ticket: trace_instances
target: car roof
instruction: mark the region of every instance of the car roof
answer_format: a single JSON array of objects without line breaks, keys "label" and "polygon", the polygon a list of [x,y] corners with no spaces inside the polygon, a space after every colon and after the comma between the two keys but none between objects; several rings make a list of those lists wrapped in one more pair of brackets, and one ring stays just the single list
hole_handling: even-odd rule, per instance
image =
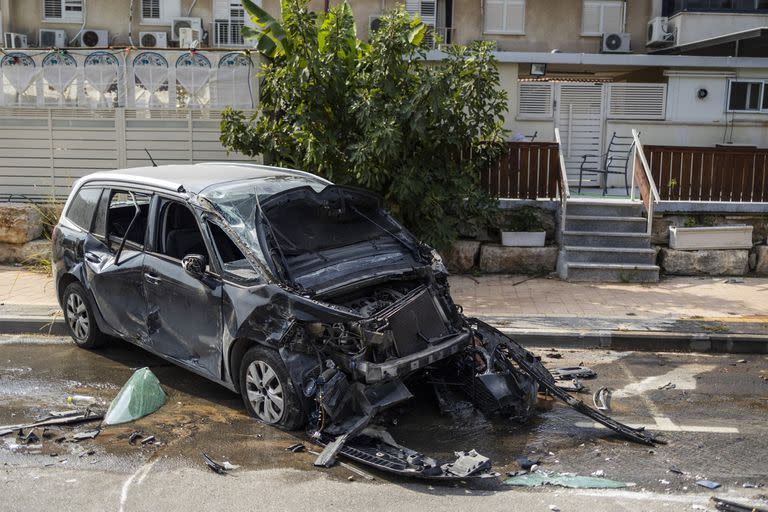
[{"label": "car roof", "polygon": [[233,162],[209,162],[205,163],[138,167],[118,170],[97,172],[87,175],[79,180],[79,186],[96,181],[122,182],[139,185],[144,185],[176,192],[188,192],[198,194],[209,186],[229,182],[278,176],[302,176],[327,184],[332,183],[320,177],[303,171],[261,165]]}]

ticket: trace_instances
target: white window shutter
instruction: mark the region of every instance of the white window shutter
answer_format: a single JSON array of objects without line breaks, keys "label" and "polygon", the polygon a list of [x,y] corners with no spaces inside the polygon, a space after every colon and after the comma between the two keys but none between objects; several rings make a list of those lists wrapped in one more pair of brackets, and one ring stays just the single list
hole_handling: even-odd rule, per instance
[{"label": "white window shutter", "polygon": [[437,4],[436,0],[421,0],[420,5],[419,13],[419,17],[424,24],[430,25],[434,27],[436,23],[437,11]]},{"label": "white window shutter", "polygon": [[141,5],[142,11],[141,15],[142,19],[160,19],[160,0],[142,0]]},{"label": "white window shutter", "polygon": [[623,8],[623,3],[607,2],[602,7],[602,24],[601,31],[604,33],[616,33],[620,32],[622,28]]},{"label": "white window shutter", "polygon": [[181,0],[160,0],[162,4],[161,7],[161,18],[170,24],[174,18],[182,17],[181,10]]},{"label": "white window shutter", "polygon": [[632,83],[615,83],[608,86],[609,101],[608,118],[617,119],[664,119],[666,103],[666,84]]},{"label": "white window shutter", "polygon": [[485,32],[500,32],[504,31],[504,0],[486,0],[485,2],[484,25]]},{"label": "white window shutter", "polygon": [[554,84],[550,82],[519,82],[518,114],[520,117],[551,118],[553,114],[553,94]]},{"label": "white window shutter", "polygon": [[601,5],[597,2],[583,1],[582,18],[582,34],[589,35],[593,35],[602,34],[600,21],[601,17]]},{"label": "white window shutter", "polygon": [[525,9],[525,4],[523,1],[515,0],[506,0],[505,27],[506,32],[523,34],[525,31],[524,23]]},{"label": "white window shutter", "polygon": [[44,18],[62,18],[62,0],[44,0]]}]

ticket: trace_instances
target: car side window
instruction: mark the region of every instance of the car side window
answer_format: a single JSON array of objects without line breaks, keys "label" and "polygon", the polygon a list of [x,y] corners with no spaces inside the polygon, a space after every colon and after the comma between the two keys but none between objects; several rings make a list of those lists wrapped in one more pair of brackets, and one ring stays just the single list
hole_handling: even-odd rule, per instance
[{"label": "car side window", "polygon": [[220,226],[208,221],[207,225],[222,265],[222,270],[230,277],[239,281],[252,281],[257,279],[261,276],[255,271],[250,263],[245,257],[240,249],[230,237]]},{"label": "car side window", "polygon": [[65,215],[65,217],[81,228],[87,231],[91,230],[91,224],[95,210],[102,192],[102,188],[98,187],[96,188],[91,187],[87,188],[81,188],[73,199]]},{"label": "car side window", "polygon": [[168,200],[161,205],[159,220],[158,239],[155,245],[158,253],[180,260],[186,255],[199,254],[208,257],[208,252],[201,232],[195,216],[191,209],[182,203],[176,201]]},{"label": "car side window", "polygon": [[[125,190],[113,190],[110,197],[109,206],[107,214],[107,233],[110,244],[116,249],[124,237],[128,242],[141,249],[144,245],[149,207],[151,196],[145,193],[123,191]],[[135,205],[139,206],[139,214],[135,221],[130,225],[136,213]],[[130,232],[127,231],[130,226]]]}]

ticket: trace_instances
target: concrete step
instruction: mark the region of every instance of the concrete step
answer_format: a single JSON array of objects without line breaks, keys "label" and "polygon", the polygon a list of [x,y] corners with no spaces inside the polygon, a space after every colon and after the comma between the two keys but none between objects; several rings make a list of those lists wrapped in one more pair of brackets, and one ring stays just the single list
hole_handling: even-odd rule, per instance
[{"label": "concrete step", "polygon": [[640,217],[642,214],[642,205],[640,202],[622,201],[613,201],[609,200],[601,201],[569,200],[566,206],[566,215],[589,216],[589,215],[606,216],[631,217]]},{"label": "concrete step", "polygon": [[566,231],[591,231],[614,232],[639,233],[645,232],[647,228],[647,220],[642,217],[637,217],[585,215],[573,215],[567,210],[566,219]]},{"label": "concrete step", "polygon": [[564,256],[567,263],[608,263],[631,264],[640,264],[653,265],[655,262],[656,254],[655,250],[648,248],[628,248],[606,247],[586,247],[566,246]]},{"label": "concrete step", "polygon": [[622,233],[602,231],[564,231],[562,235],[562,244],[566,246],[593,247],[632,248],[650,248],[650,237],[645,233]]},{"label": "concrete step", "polygon": [[593,263],[566,263],[566,276],[569,281],[596,282],[622,282],[626,283],[635,282],[658,282],[659,278],[659,267],[655,265],[629,264]]}]

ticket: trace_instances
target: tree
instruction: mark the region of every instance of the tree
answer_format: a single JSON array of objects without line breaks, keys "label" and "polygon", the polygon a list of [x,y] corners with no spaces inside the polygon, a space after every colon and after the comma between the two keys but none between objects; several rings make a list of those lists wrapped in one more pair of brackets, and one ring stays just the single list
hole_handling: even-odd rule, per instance
[{"label": "tree", "polygon": [[467,223],[484,222],[494,211],[493,201],[479,187],[480,171],[499,156],[504,138],[503,115],[506,109],[506,92],[500,89],[491,43],[477,42],[468,46],[450,45],[445,48],[448,57],[440,61],[426,61],[428,27],[399,8],[382,19],[369,44],[357,38],[353,13],[346,2],[321,15],[309,10],[307,0],[283,0],[281,22],[248,0],[242,1],[257,28],[244,28],[244,34],[265,57],[261,69],[261,97],[258,110],[252,117],[228,108],[223,114],[221,141],[230,150],[253,156],[261,154],[273,164],[315,172],[337,183],[361,186],[383,195],[388,209],[422,240],[445,249]]}]

